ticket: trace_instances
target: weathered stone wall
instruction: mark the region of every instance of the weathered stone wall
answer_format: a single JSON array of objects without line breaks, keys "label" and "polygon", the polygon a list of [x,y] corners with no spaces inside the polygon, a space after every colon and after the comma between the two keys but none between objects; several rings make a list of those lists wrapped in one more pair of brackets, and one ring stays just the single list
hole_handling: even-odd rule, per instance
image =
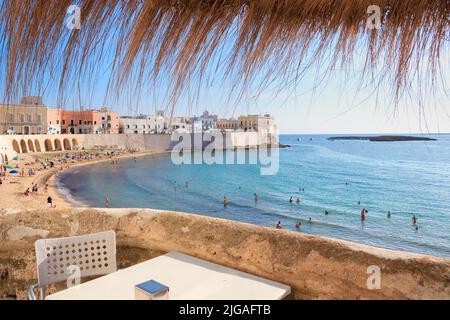
[{"label": "weathered stone wall", "polygon": [[[17,290],[17,297],[24,297],[25,286],[35,279],[34,253],[32,243],[38,238],[76,235],[108,230],[115,230],[117,234],[119,257],[127,249],[127,266],[154,256],[156,252],[180,251],[184,253],[290,285],[295,299],[450,299],[450,260],[375,248],[357,244],[234,222],[188,214],[145,209],[72,209],[63,210],[15,212],[4,210],[0,212],[0,292],[5,296],[4,290]],[[367,267],[375,265],[381,268],[381,290],[367,290]]]},{"label": "weathered stone wall", "polygon": [[[155,135],[151,134],[86,134],[60,135],[0,135],[0,163],[12,159],[19,154],[28,153],[32,154],[38,152],[65,151],[84,148],[91,149],[98,147],[116,147],[120,149],[130,149],[142,151],[147,150],[161,150],[159,151],[171,150],[177,141],[172,139],[170,134]],[[217,146],[223,145],[227,148],[233,148],[254,147],[259,145],[257,132],[234,132],[230,134],[227,144],[216,143]],[[209,142],[202,143],[202,134],[195,134],[204,148]]]}]

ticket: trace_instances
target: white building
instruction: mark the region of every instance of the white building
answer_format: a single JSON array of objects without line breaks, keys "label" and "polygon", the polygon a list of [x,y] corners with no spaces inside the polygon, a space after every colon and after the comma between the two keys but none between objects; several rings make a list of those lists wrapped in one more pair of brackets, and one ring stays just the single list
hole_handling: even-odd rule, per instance
[{"label": "white building", "polygon": [[52,135],[57,134],[61,134],[61,128],[59,124],[48,124],[47,127],[47,134],[51,134]]},{"label": "white building", "polygon": [[250,131],[258,132],[260,137],[264,139],[262,143],[274,144],[278,143],[278,129],[275,121],[273,117],[268,114],[263,115],[254,115],[240,116],[238,119],[238,129],[248,132]]},{"label": "white building", "polygon": [[[211,129],[215,129],[216,128],[217,116],[215,115],[210,115],[208,111],[204,111],[201,117],[193,117],[191,121],[194,125],[194,130],[198,125],[195,124],[197,123],[201,123],[202,129],[203,131],[207,131]],[[194,132],[196,132],[195,129]]]},{"label": "white building", "polygon": [[126,134],[158,134],[166,132],[168,128],[168,124],[165,118],[161,115],[148,117],[148,116],[141,115],[137,117],[127,117],[129,116],[120,117],[119,122],[119,133]]}]

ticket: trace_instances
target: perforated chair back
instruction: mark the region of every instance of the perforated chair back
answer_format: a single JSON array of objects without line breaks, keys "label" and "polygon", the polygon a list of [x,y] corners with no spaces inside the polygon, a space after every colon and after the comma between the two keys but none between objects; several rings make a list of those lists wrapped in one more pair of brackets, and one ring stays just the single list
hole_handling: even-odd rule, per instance
[{"label": "perforated chair back", "polygon": [[77,271],[80,277],[110,274],[117,270],[116,259],[116,239],[115,232],[111,231],[73,237],[49,239],[42,239],[35,242],[38,276],[38,286],[41,288],[54,283],[65,281]]}]

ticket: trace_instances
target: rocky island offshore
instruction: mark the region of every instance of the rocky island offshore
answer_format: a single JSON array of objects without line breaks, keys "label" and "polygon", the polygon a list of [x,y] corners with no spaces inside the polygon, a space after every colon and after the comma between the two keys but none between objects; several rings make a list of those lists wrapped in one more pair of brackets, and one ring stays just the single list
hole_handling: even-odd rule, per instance
[{"label": "rocky island offshore", "polygon": [[342,136],[330,137],[326,139],[330,141],[341,140],[366,140],[374,142],[391,142],[414,141],[436,141],[437,139],[425,137],[406,136],[388,135],[384,135],[380,136]]}]

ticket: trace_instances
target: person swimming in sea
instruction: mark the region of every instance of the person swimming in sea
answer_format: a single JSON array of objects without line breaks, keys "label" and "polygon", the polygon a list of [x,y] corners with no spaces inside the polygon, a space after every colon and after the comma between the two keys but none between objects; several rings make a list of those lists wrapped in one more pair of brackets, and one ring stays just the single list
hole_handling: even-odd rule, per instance
[{"label": "person swimming in sea", "polygon": [[310,224],[314,223],[312,221],[312,219],[313,218],[309,217],[308,223]]},{"label": "person swimming in sea", "polygon": [[391,217],[391,213],[392,212],[388,211],[387,216],[388,219],[392,218]]},{"label": "person swimming in sea", "polygon": [[224,197],[224,201],[223,199],[224,207],[227,207],[228,203],[228,199],[225,195]]},{"label": "person swimming in sea", "polygon": [[329,213],[326,209],[325,211],[325,214],[326,216],[330,214]]},{"label": "person swimming in sea", "polygon": [[289,202],[292,203],[293,203],[293,197],[291,195]]},{"label": "person swimming in sea", "polygon": [[177,183],[176,179],[173,183],[174,190],[176,193],[177,189]]},{"label": "person swimming in sea", "polygon": [[361,205],[361,201],[358,201],[358,205]]},{"label": "person swimming in sea", "polygon": [[300,199],[298,196],[296,199],[296,204],[300,204]]},{"label": "person swimming in sea", "polygon": [[255,203],[257,203],[259,199],[259,197],[257,193],[254,193],[254,199]]},{"label": "person swimming in sea", "polygon": [[296,229],[300,230],[302,224],[300,223],[302,222],[298,222],[295,226]]},{"label": "person swimming in sea", "polygon": [[187,190],[189,187],[189,181],[186,181],[185,186]]},{"label": "person swimming in sea", "polygon": [[276,224],[276,229],[282,229],[283,228],[281,222],[282,221],[278,221],[277,226]]},{"label": "person swimming in sea", "polygon": [[417,218],[415,214],[414,214],[412,218],[413,224],[414,225],[418,224],[417,223]]}]

